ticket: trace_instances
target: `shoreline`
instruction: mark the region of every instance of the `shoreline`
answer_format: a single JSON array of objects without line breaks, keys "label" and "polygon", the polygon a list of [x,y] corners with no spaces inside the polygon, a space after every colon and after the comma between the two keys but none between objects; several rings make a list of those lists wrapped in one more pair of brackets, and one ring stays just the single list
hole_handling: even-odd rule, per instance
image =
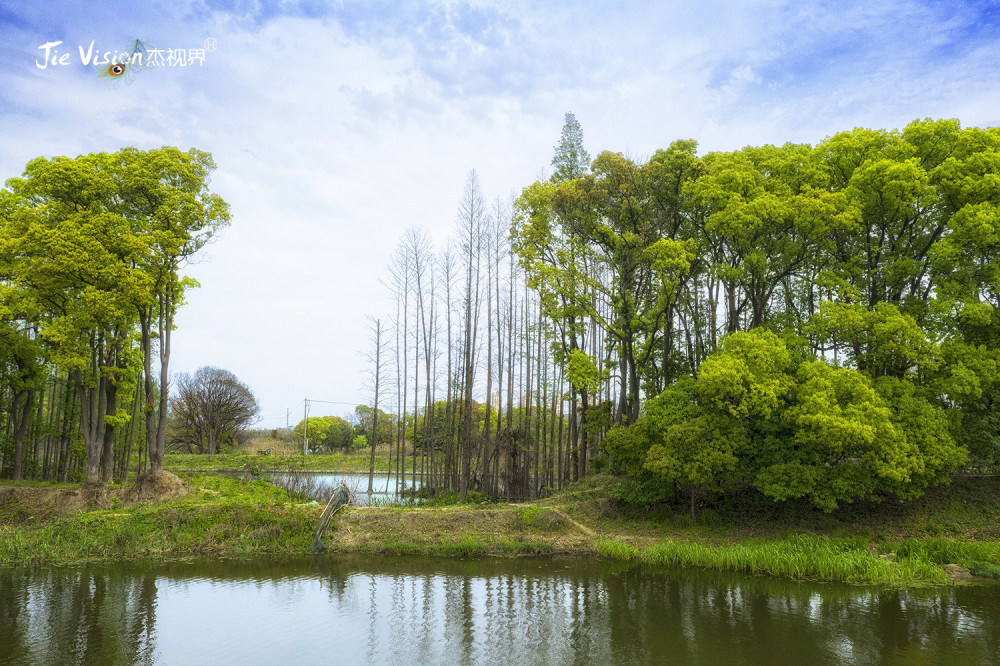
[{"label": "shoreline", "polygon": [[[902,525],[893,532],[862,515],[854,524],[820,516],[816,526],[807,522],[702,524],[690,524],[682,514],[625,512],[606,496],[608,478],[589,479],[549,498],[521,504],[470,504],[434,507],[408,506],[348,507],[335,516],[324,538],[329,554],[410,555],[437,557],[482,557],[563,556],[610,559],[652,565],[685,566],[804,580],[901,587],[994,583],[1000,578],[1000,543],[995,522],[976,532],[979,511],[993,511],[970,502],[974,491],[993,497],[994,487],[960,489],[951,503],[968,508],[950,533],[920,534],[922,520],[941,517],[922,513],[926,507],[909,508],[910,517],[902,521],[886,506],[882,522]],[[202,472],[185,475],[186,494],[164,501],[130,496],[127,486],[96,489],[0,484],[0,567],[79,564],[106,561],[310,554],[313,534],[323,507],[290,496],[270,483]]]}]

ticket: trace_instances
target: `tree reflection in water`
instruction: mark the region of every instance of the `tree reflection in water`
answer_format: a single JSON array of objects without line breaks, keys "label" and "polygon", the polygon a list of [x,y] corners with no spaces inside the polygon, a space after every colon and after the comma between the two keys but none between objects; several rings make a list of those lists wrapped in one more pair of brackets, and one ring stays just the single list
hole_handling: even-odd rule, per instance
[{"label": "tree reflection in water", "polygon": [[618,563],[569,560],[452,560],[333,556],[277,560],[205,561],[0,571],[0,663],[158,663],[211,662],[269,663],[354,660],[369,663],[641,663],[668,660],[686,663],[795,663],[807,655],[811,663],[907,663],[912,661],[990,663],[1000,655],[1000,598],[994,585],[906,591],[806,583],[696,571],[655,570]]}]

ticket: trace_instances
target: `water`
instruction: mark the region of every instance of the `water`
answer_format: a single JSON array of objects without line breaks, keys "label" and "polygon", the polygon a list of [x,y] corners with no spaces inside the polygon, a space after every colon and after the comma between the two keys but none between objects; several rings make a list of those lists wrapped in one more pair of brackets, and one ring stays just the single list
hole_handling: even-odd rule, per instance
[{"label": "water", "polygon": [[[288,481],[295,488],[310,488],[322,489],[318,494],[326,502],[335,488],[343,482],[351,490],[352,502],[356,505],[365,506],[375,501],[383,500],[387,502],[403,497],[408,498],[412,497],[411,490],[418,490],[422,485],[418,477],[414,484],[410,475],[397,487],[397,477],[388,478],[385,472],[378,473],[374,476],[372,493],[368,493],[368,473],[336,473],[305,471],[297,471],[293,473],[285,473],[280,472],[267,472],[268,476],[280,485],[288,487]],[[242,472],[233,472],[234,475],[242,475]]]},{"label": "water", "polygon": [[558,559],[466,560],[331,556],[314,558],[136,563],[81,567],[0,570],[0,664],[384,663],[447,664],[645,664],[649,663],[744,664],[1000,663],[1000,591],[995,585],[898,591],[701,572],[651,569],[618,563]]}]

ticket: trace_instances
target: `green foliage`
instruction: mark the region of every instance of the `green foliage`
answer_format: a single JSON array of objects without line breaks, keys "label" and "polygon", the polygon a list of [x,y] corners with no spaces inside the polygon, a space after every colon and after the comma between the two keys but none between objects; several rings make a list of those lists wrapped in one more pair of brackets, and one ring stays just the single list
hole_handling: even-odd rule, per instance
[{"label": "green foliage", "polygon": [[637,476],[641,470],[663,480],[708,491],[731,490],[748,483],[773,501],[805,499],[827,512],[858,499],[910,498],[918,496],[928,487],[942,482],[966,460],[966,451],[955,442],[945,410],[924,398],[912,380],[885,376],[874,379],[859,370],[834,366],[788,349],[778,336],[760,328],[727,336],[718,352],[704,361],[697,377],[681,379],[645,403],[646,417],[630,427],[611,429],[604,446],[616,468]]},{"label": "green foliage", "polygon": [[590,157],[583,145],[583,132],[580,124],[573,113],[566,113],[559,144],[555,148],[555,154],[551,163],[555,169],[551,177],[551,182],[559,182],[573,179],[587,172],[589,168]]},{"label": "green foliage", "polygon": [[356,433],[354,426],[342,418],[335,416],[323,416],[319,417],[309,417],[307,421],[300,421],[295,427],[293,431],[296,436],[301,439],[308,424],[307,435],[311,447],[319,447],[329,451],[340,450],[346,453],[354,446],[358,437],[362,438],[361,444],[364,445],[367,441],[365,433]]},{"label": "green foliage", "polygon": [[820,581],[843,581],[860,584],[922,585],[946,583],[946,575],[940,566],[924,557],[905,557],[893,563],[882,559],[868,549],[867,544],[854,539],[835,539],[811,534],[797,533],[780,540],[749,539],[733,545],[714,545],[688,541],[667,540],[645,549],[634,548],[619,541],[602,540],[597,543],[599,553],[608,559],[635,560],[650,564],[672,566],[689,566]]},{"label": "green foliage", "polygon": [[701,403],[710,405],[720,412],[739,418],[769,418],[782,406],[793,383],[788,371],[792,359],[785,345],[774,333],[761,329],[755,329],[749,332],[737,332],[726,337],[720,352],[711,356],[702,363],[695,386]]},{"label": "green foliage", "polygon": [[[162,372],[158,397],[152,380],[153,337],[167,350],[177,308],[183,304],[185,290],[198,284],[180,273],[183,260],[192,257],[229,219],[228,204],[208,189],[208,177],[215,167],[211,155],[202,151],[165,147],[146,151],[128,147],[112,154],[98,153],[75,157],[36,158],[27,164],[22,177],[8,180],[0,202],[0,332],[13,321],[21,336],[38,342],[45,354],[37,357],[49,375],[66,376],[79,400],[80,430],[85,445],[87,481],[109,481],[110,459],[99,469],[102,455],[113,453],[113,440],[105,447],[106,425],[113,434],[133,418],[131,412],[117,412],[118,393],[124,394],[142,367],[146,376],[147,413],[152,412],[152,401],[159,397],[161,422],[166,422],[168,354],[158,354]],[[156,468],[163,454],[164,433],[153,421],[148,433],[151,464]]]},{"label": "green foliage", "polygon": [[673,497],[675,493],[673,484],[646,472],[637,476],[630,476],[622,479],[616,484],[610,487],[608,491],[609,496],[626,506],[641,508],[649,508],[666,501]]},{"label": "green foliage", "polygon": [[595,393],[607,376],[607,372],[602,372],[598,367],[591,356],[577,349],[573,349],[568,352],[566,368],[566,376],[573,386],[586,391],[591,394]]}]

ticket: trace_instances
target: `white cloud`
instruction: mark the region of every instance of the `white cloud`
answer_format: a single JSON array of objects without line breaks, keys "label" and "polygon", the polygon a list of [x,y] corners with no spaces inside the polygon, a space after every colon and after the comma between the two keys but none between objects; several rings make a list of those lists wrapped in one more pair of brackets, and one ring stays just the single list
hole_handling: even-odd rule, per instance
[{"label": "white cloud", "polygon": [[309,19],[290,6],[269,17],[211,11],[196,1],[179,13],[135,14],[123,35],[85,33],[101,22],[82,17],[75,38],[127,42],[135,30],[155,45],[198,45],[211,36],[219,44],[203,66],[143,72],[131,86],[104,87],[88,71],[38,72],[33,68],[38,35],[62,31],[76,8],[52,6],[50,18],[35,11],[17,46],[0,55],[0,132],[5,138],[0,163],[5,178],[18,174],[33,156],[174,145],[211,151],[220,165],[211,186],[233,206],[233,224],[190,272],[203,283],[180,313],[172,366],[179,373],[207,364],[229,368],[256,390],[270,426],[284,423],[284,410],[304,398],[359,401],[366,316],[391,308],[379,278],[405,227],[422,224],[438,243],[449,237],[467,171],[477,168],[486,195],[506,198],[548,167],[566,110],[576,113],[592,155],[606,148],[642,158],[680,138],[697,138],[705,152],[763,143],[812,142],[851,126],[898,127],[917,117],[959,117],[965,125],[997,124],[996,38],[975,27],[975,16],[914,3],[850,5],[760,2],[748,3],[635,3],[612,11],[600,3],[567,5],[474,3],[347,4],[325,16]]}]

